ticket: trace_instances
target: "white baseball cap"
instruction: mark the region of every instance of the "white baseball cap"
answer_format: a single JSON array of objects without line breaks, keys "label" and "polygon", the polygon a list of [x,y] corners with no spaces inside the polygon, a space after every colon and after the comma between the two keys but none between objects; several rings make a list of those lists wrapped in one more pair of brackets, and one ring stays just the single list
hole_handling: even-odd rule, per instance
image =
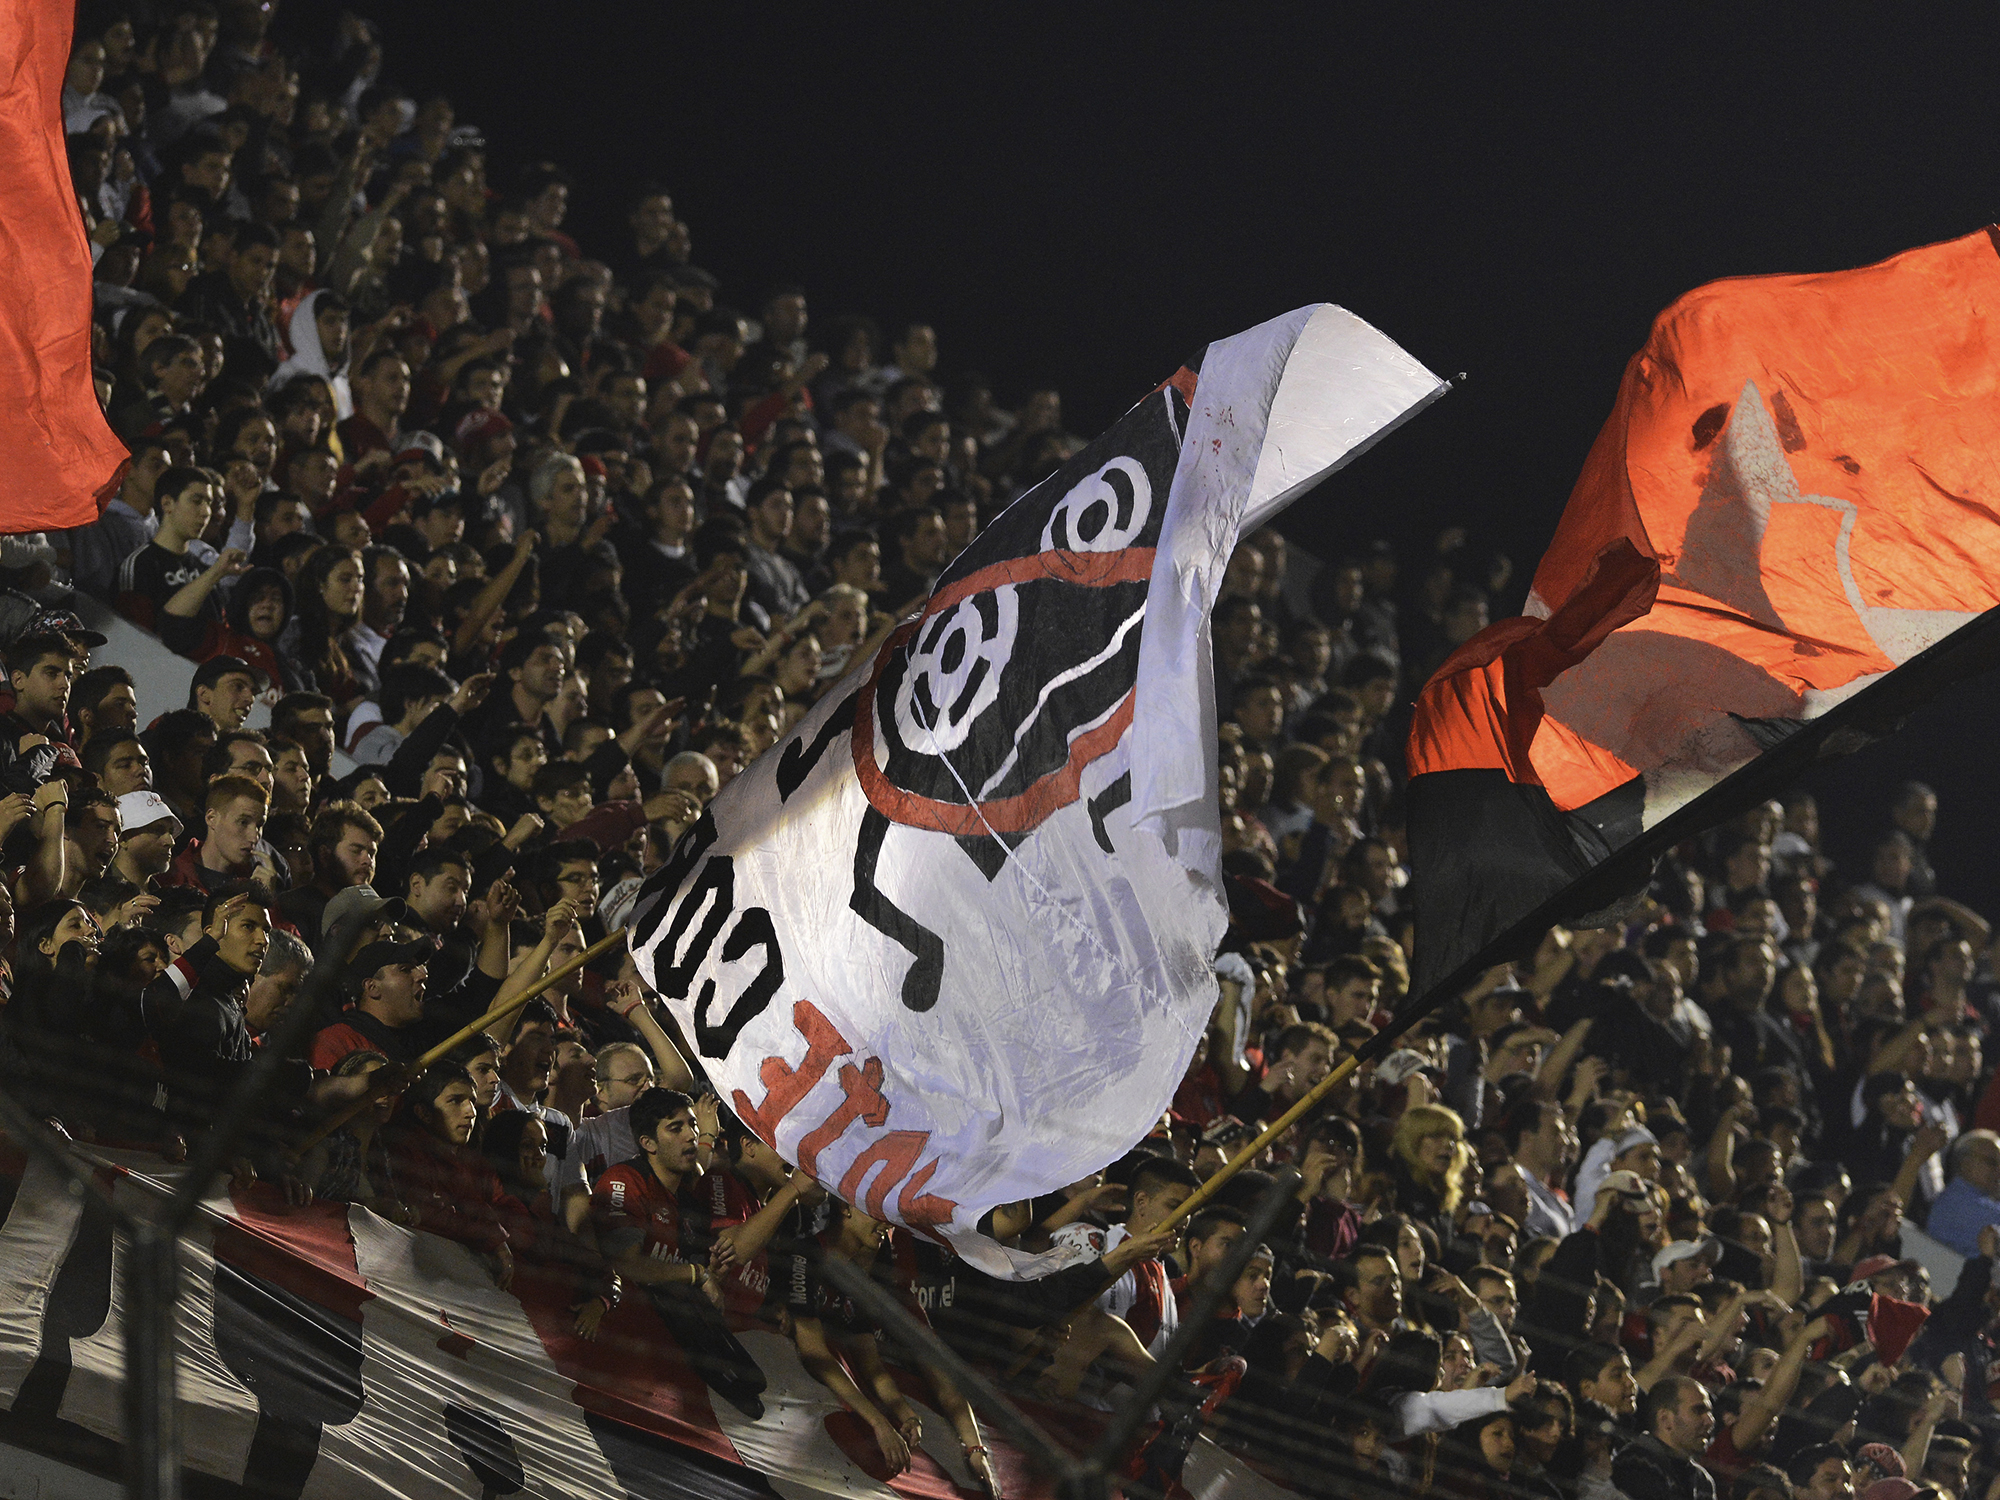
[{"label": "white baseball cap", "polygon": [[1673,1241],[1658,1251],[1653,1258],[1652,1265],[1656,1276],[1663,1272],[1668,1266],[1690,1257],[1699,1257],[1712,1267],[1721,1258],[1722,1244],[1715,1237],[1704,1234],[1700,1239]]},{"label": "white baseball cap", "polygon": [[1413,1075],[1431,1066],[1429,1059],[1423,1054],[1412,1049],[1398,1049],[1390,1053],[1375,1065],[1375,1077],[1378,1082],[1391,1086],[1403,1084]]},{"label": "white baseball cap", "polygon": [[121,795],[117,800],[117,807],[123,831],[128,833],[149,827],[163,820],[172,821],[178,830],[181,822],[162,797],[152,790],[139,790]]}]

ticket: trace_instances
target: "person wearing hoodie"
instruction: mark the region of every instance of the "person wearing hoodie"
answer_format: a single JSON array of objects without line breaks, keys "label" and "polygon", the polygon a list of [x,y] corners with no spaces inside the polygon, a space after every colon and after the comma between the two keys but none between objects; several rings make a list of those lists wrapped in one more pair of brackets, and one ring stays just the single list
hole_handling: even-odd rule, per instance
[{"label": "person wearing hoodie", "polygon": [[284,693],[316,691],[315,680],[307,666],[278,650],[278,638],[291,619],[294,609],[292,585],[281,569],[274,567],[258,567],[244,574],[231,598],[227,615],[229,644],[207,654],[233,654],[264,670],[272,682],[280,685]]},{"label": "person wearing hoodie", "polygon": [[336,422],[353,416],[354,404],[349,378],[350,334],[349,304],[333,290],[321,289],[302,299],[292,313],[287,332],[292,353],[271,376],[270,388],[275,391],[300,375],[314,375],[326,380],[334,395]]},{"label": "person wearing hoodie", "polygon": [[201,616],[183,617],[163,612],[158,621],[163,641],[178,653],[200,663],[222,656],[238,658],[261,670],[269,682],[280,685],[284,692],[315,691],[312,673],[293,653],[279,651],[278,638],[295,613],[292,585],[280,568],[256,567],[240,575],[220,619]]}]

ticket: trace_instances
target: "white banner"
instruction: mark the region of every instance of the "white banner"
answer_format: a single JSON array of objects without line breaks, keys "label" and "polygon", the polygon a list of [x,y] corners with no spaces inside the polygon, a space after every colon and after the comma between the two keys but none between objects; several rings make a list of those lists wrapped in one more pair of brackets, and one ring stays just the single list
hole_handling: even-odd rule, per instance
[{"label": "white banner", "polygon": [[[901,1377],[924,1431],[909,1469],[888,1476],[864,1427],[802,1366],[790,1341],[762,1328],[738,1328],[738,1338],[765,1378],[761,1415],[754,1418],[701,1384],[642,1290],[632,1287],[589,1342],[574,1337],[568,1275],[543,1276],[525,1255],[507,1292],[461,1244],[394,1226],[359,1207],[322,1203],[294,1210],[265,1183],[238,1194],[219,1184],[181,1247],[175,1338],[184,1462],[196,1493],[308,1499],[450,1500],[483,1493],[574,1500],[738,1497],[773,1492],[787,1500],[947,1500],[979,1491],[955,1432],[920,1379]],[[0,1475],[0,1492],[75,1495],[112,1490],[89,1471],[117,1474],[124,1426],[124,1241],[99,1205],[79,1200],[56,1173],[0,1152],[0,1451],[20,1474]],[[80,1151],[120,1207],[153,1214],[180,1183],[185,1168],[138,1152]],[[1289,1493],[1204,1440],[1190,1453],[1183,1483],[1201,1500],[1278,1500]],[[985,1439],[1009,1500],[1051,1500],[1055,1488],[1037,1465],[990,1430]],[[48,1462],[24,1463],[16,1448],[44,1455]]]},{"label": "white banner", "polygon": [[1442,383],[1385,337],[1338,306],[1307,307],[1216,344],[1003,514],[945,571],[929,601],[779,744],[731,782],[639,896],[632,934],[642,973],[663,993],[717,1089],[754,1131],[838,1195],[880,1217],[941,1235],[977,1266],[999,1275],[1041,1275],[1062,1262],[1013,1253],[976,1232],[988,1209],[1071,1183],[1129,1151],[1164,1113],[1215,1002],[1210,960],[1227,922],[1219,887],[1208,616],[1236,539],[1442,391]]}]

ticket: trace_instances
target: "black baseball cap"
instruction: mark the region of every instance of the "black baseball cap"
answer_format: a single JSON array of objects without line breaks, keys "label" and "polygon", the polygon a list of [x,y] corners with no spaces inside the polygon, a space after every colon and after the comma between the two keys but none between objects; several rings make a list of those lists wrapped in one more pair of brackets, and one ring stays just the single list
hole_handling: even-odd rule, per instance
[{"label": "black baseball cap", "polygon": [[393,965],[417,966],[426,963],[437,954],[439,944],[432,937],[424,937],[401,942],[379,940],[366,945],[348,963],[349,976],[359,981],[369,978],[385,967]]},{"label": "black baseball cap", "polygon": [[197,667],[192,680],[192,688],[212,688],[226,676],[236,674],[248,675],[260,692],[269,685],[268,674],[258,667],[238,656],[224,654],[208,658]]},{"label": "black baseball cap", "polygon": [[103,634],[87,627],[74,611],[44,610],[20,633],[24,637],[37,635],[62,634],[78,644],[93,647],[105,645],[108,638]]}]

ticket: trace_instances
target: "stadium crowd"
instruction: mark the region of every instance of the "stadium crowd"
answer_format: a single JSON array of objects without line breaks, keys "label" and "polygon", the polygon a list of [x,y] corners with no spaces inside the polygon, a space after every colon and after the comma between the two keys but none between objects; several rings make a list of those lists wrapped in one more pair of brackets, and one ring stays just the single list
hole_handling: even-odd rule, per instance
[{"label": "stadium crowd", "polygon": [[[2000,1467],[1990,1390],[2000,1212],[2000,1109],[1982,1053],[2000,1010],[1990,923],[1940,890],[1926,853],[1938,802],[1912,783],[1887,807],[1838,810],[1876,836],[1866,868],[1835,868],[1807,795],[1763,806],[1666,858],[1641,910],[1610,930],[1549,932],[1532,959],[1489,971],[1178,1228],[1162,1228],[1200,1183],[1384,1024],[1407,991],[1411,945],[1399,818],[1403,742],[1415,688],[1510,595],[1511,568],[1452,529],[1415,557],[1386,541],[1323,561],[1265,530],[1238,549],[1213,620],[1230,927],[1214,1021],[1155,1136],[1104,1174],[993,1214],[991,1233],[1021,1249],[1080,1246],[1077,1263],[1040,1283],[999,1283],[825,1195],[720,1107],[620,950],[572,971],[510,1018],[435,1049],[627,921],[637,889],[713,796],[883,639],[987,520],[1080,448],[1049,389],[1009,406],[943,352],[931,326],[811,317],[804,285],[742,288],[705,269],[666,189],[636,182],[612,242],[582,246],[565,230],[572,184],[552,163],[496,161],[446,98],[396,88],[372,25],[345,12],[294,18],[267,0],[84,0],[63,98],[71,167],[96,260],[97,386],[133,461],[97,524],[62,536],[0,538],[0,636],[13,699],[0,740],[0,921],[8,947],[0,1084],[77,1138],[187,1152],[292,1006],[323,1005],[234,1168],[303,1200],[342,1200],[474,1248],[501,1284],[551,1277],[586,1337],[616,1337],[621,1306],[643,1298],[718,1394],[755,1418],[764,1381],[731,1328],[776,1325],[900,1470],[918,1420],[888,1365],[909,1358],[820,1272],[829,1257],[872,1267],[947,1343],[1040,1399],[1106,1407],[1156,1359],[1274,1190],[1287,1204],[1195,1338],[1129,1461],[1132,1487],[1168,1493],[1199,1430],[1301,1492],[1645,1500],[1994,1500]],[[198,664],[188,704],[140,724],[134,680],[68,608],[71,589],[97,596]],[[990,1486],[978,1421],[935,1369],[932,1391]],[[314,965],[337,972],[337,992],[300,994]]]}]

